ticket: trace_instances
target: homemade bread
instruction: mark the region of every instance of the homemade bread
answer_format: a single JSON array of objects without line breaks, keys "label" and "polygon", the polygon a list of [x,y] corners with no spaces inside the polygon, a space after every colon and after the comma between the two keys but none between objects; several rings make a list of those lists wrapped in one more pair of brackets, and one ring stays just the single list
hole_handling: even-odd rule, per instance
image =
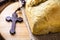
[{"label": "homemade bread", "polygon": [[53,33],[58,32],[60,32],[60,0],[27,0],[26,7],[26,16],[27,16],[30,27],[33,34],[37,35],[44,34],[48,34],[49,32]]}]

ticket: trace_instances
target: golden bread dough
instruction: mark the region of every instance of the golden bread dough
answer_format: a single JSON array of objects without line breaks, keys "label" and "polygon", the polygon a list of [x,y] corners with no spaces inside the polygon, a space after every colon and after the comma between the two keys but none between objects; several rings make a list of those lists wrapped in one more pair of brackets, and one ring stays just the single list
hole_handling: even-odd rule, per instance
[{"label": "golden bread dough", "polygon": [[[28,20],[32,33],[36,35],[44,34],[48,34],[50,32],[55,33],[56,32],[60,32],[60,0],[43,0],[45,1],[41,0],[27,0],[26,7],[26,15],[28,19]],[[43,3],[40,3],[41,2]],[[38,4],[38,5],[37,6],[37,4]],[[34,5],[35,5],[35,6],[34,7]]]}]

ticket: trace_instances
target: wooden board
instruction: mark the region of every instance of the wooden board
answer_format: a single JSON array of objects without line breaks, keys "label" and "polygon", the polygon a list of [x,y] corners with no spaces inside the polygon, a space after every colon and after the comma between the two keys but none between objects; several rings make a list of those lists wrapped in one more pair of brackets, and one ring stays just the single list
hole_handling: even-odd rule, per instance
[{"label": "wooden board", "polygon": [[[14,36],[10,35],[10,31],[9,33],[11,26],[12,22],[8,22],[4,19],[8,16],[12,16],[12,14],[16,11],[14,10],[18,10],[16,9],[20,7],[18,6],[20,6],[18,2],[17,2],[15,3],[14,3],[5,8],[1,14],[0,15],[0,32],[3,37],[7,40],[29,40],[29,35],[28,31],[24,22],[20,23],[17,23],[16,26],[16,34]],[[17,12],[18,16],[23,18],[22,13],[19,11]]]}]

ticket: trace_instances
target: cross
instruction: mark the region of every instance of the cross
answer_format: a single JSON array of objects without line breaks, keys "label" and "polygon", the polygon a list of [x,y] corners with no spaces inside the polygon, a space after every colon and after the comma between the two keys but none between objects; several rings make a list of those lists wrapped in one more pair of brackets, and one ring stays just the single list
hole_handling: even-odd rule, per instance
[{"label": "cross", "polygon": [[17,22],[21,22],[20,23],[24,20],[20,17],[18,19],[18,16],[15,11],[12,15],[12,17],[8,16],[7,18],[6,16],[6,21],[10,22],[11,21],[12,22],[12,26],[10,30],[10,34],[13,35],[17,32],[15,32],[16,24]]}]

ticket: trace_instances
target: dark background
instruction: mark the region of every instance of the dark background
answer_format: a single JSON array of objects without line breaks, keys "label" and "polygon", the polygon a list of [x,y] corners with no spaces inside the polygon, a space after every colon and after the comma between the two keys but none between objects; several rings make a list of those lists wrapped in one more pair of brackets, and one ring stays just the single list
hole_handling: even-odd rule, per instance
[{"label": "dark background", "polygon": [[17,0],[3,0],[5,1],[1,1],[0,4],[0,14],[2,12],[5,7],[14,2],[19,1]]}]

